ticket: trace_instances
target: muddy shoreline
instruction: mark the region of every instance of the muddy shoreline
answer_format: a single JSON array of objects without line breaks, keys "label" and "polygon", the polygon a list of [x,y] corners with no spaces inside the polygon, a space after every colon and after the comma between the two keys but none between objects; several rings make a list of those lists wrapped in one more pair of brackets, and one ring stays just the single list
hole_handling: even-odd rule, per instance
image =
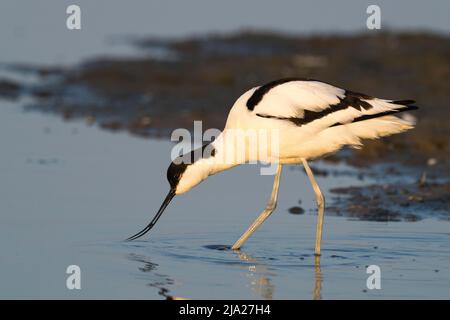
[{"label": "muddy shoreline", "polygon": [[179,127],[192,128],[193,120],[202,120],[205,128],[223,128],[227,113],[234,101],[244,90],[277,78],[297,76],[323,80],[342,87],[376,96],[397,99],[415,99],[420,109],[412,115],[418,119],[417,127],[410,132],[378,141],[369,141],[362,152],[355,151],[347,161],[355,165],[363,166],[373,162],[388,161],[402,162],[408,165],[425,165],[429,158],[435,158],[438,164],[448,169],[450,162],[450,127],[448,123],[450,94],[450,42],[448,37],[433,34],[393,33],[364,34],[348,36],[319,36],[305,37],[268,33],[253,32],[210,36],[176,40],[144,39],[133,43],[138,49],[148,53],[148,58],[121,59],[96,58],[71,68],[53,67],[8,66],[22,72],[36,71],[41,80],[38,85],[29,86],[6,79],[0,79],[0,96],[14,100],[22,94],[30,94],[36,101],[24,108],[60,114],[64,119],[83,118],[89,124],[95,123],[108,130],[126,130],[141,137],[167,137],[172,130]]},{"label": "muddy shoreline", "polygon": [[[175,128],[183,127],[192,130],[194,120],[203,120],[203,129],[224,127],[227,113],[237,97],[247,89],[278,78],[289,77],[302,77],[322,80],[352,90],[384,98],[416,100],[420,109],[410,115],[418,119],[416,128],[406,133],[375,141],[366,141],[363,150],[345,150],[325,159],[332,162],[343,161],[357,167],[366,168],[379,163],[392,163],[393,172],[403,166],[411,168],[410,173],[418,179],[426,171],[428,181],[420,187],[405,183],[399,185],[340,188],[332,191],[336,196],[329,211],[337,215],[357,216],[362,219],[389,221],[401,220],[416,221],[422,217],[414,212],[421,212],[424,203],[438,217],[448,216],[450,206],[448,178],[450,170],[450,38],[444,35],[424,33],[396,33],[358,34],[343,36],[300,36],[263,32],[243,32],[234,34],[211,35],[176,40],[154,39],[142,39],[129,43],[145,54],[139,58],[106,58],[98,57],[72,67],[49,67],[17,65],[0,66],[14,72],[34,75],[38,80],[29,84],[0,76],[0,99],[15,100],[28,95],[32,100],[23,105],[23,109],[57,114],[67,121],[83,119],[87,125],[96,125],[106,130],[117,131],[125,130],[136,136],[167,139]],[[301,214],[303,209],[297,207],[292,214]],[[383,205],[387,202],[395,205],[388,208]]]}]

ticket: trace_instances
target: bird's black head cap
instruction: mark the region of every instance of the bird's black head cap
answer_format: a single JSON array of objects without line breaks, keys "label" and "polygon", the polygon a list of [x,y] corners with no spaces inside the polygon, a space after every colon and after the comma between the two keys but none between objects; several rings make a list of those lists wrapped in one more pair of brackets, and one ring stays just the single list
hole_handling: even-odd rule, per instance
[{"label": "bird's black head cap", "polygon": [[167,178],[169,183],[172,190],[176,190],[176,188],[183,174],[187,170],[188,166],[193,164],[197,161],[202,158],[207,158],[215,155],[216,152],[214,148],[211,144],[206,144],[201,147],[191,151],[183,155],[176,158],[169,166],[167,172]]},{"label": "bird's black head cap", "polygon": [[168,168],[167,173],[167,179],[169,183],[172,190],[176,190],[176,188],[181,178],[181,177],[189,165],[181,161],[179,164],[179,158],[178,158],[171,162],[171,163]]}]

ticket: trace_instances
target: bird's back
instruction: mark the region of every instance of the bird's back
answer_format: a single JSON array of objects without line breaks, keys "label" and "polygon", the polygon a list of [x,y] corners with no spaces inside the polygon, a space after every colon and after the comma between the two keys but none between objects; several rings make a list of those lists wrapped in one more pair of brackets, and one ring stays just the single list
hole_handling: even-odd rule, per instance
[{"label": "bird's back", "polygon": [[345,145],[359,148],[362,144],[360,139],[374,139],[404,131],[413,128],[413,121],[401,119],[393,115],[399,112],[416,109],[412,100],[386,100],[348,90],[342,89],[320,81],[290,78],[277,80],[262,86],[250,89],[237,99],[229,114],[225,130],[243,130],[268,131],[267,136],[276,131],[279,138],[278,154],[281,162],[298,162],[302,158],[315,158],[338,150]]}]

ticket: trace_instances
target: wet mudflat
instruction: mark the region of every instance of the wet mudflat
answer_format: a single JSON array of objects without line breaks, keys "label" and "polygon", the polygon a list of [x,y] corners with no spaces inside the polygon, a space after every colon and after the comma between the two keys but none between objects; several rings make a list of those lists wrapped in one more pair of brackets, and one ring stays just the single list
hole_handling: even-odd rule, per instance
[{"label": "wet mudflat", "polygon": [[[416,112],[402,115],[417,119],[416,128],[407,133],[375,141],[366,141],[363,150],[345,151],[324,159],[330,163],[343,162],[365,169],[364,175],[383,177],[370,187],[345,189],[351,185],[334,190],[336,200],[330,212],[339,215],[349,215],[371,220],[421,219],[422,203],[437,216],[444,218],[449,214],[450,200],[448,196],[450,164],[449,128],[448,124],[450,91],[450,42],[445,34],[384,32],[371,35],[363,34],[333,36],[319,35],[313,36],[289,35],[266,32],[240,32],[227,34],[199,36],[178,39],[148,38],[132,39],[128,43],[139,55],[123,57],[93,57],[71,66],[24,64],[0,65],[0,96],[10,101],[27,98],[21,106],[24,110],[40,111],[56,114],[67,121],[83,121],[88,125],[95,125],[112,132],[127,132],[142,138],[167,139],[174,128],[193,129],[193,120],[202,121],[202,129],[223,128],[228,110],[234,101],[244,90],[277,78],[288,77],[315,78],[357,91],[381,97],[416,99],[420,109]],[[396,185],[385,185],[390,177],[409,177],[395,181]],[[304,209],[293,204],[292,213],[302,214]],[[358,205],[370,201],[369,208]],[[381,164],[385,165],[381,170],[372,168]]]},{"label": "wet mudflat", "polygon": [[[314,198],[306,176],[299,168],[291,167],[283,172],[278,209],[238,253],[227,249],[259,213],[264,206],[271,189],[272,176],[260,176],[258,166],[243,166],[211,178],[190,193],[173,201],[154,232],[140,241],[129,243],[121,241],[147,224],[169,188],[164,178],[172,144],[166,141],[137,138],[126,133],[112,134],[78,121],[66,123],[48,115],[22,112],[15,103],[2,101],[0,110],[2,158],[0,163],[1,221],[0,228],[1,298],[120,298],[163,299],[173,297],[193,298],[320,299],[347,298],[367,299],[382,298],[448,298],[450,294],[450,253],[448,245],[450,222],[428,212],[425,205],[420,212],[424,217],[419,221],[369,221],[358,218],[336,217],[326,212],[322,258],[319,265],[313,255],[315,225]],[[315,168],[327,173],[317,177],[332,206],[330,190],[347,186],[357,187],[384,182],[406,181],[411,184],[416,178],[403,175],[385,178],[356,169],[342,163],[334,164],[315,162]],[[382,272],[382,290],[366,290],[366,265],[379,265]],[[73,264],[79,265],[82,272],[82,289],[70,291],[66,287],[66,267]],[[304,210],[304,214],[291,214],[289,208],[297,205]]]}]

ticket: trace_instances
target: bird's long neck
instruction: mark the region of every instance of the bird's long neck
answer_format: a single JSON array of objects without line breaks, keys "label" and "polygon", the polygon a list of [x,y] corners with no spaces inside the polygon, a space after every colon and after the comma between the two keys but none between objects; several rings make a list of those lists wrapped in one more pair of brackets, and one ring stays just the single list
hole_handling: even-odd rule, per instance
[{"label": "bird's long neck", "polygon": [[[209,176],[228,169],[239,164],[232,160],[232,154],[226,152],[231,148],[226,147],[226,143],[222,143],[223,137],[219,137],[214,142],[207,144],[184,155],[187,156],[187,160],[191,161],[189,164],[180,166],[182,173],[176,185],[176,193],[179,194],[185,193],[197,185]],[[176,166],[178,165],[172,164],[171,166]]]},{"label": "bird's long neck", "polygon": [[214,148],[214,155],[210,160],[212,167],[213,174],[229,168],[235,166],[246,163],[267,162],[269,163],[278,161],[279,143],[278,130],[264,130],[261,132],[257,130],[244,130],[226,129],[209,145]]},{"label": "bird's long neck", "polygon": [[270,162],[272,156],[270,153],[271,137],[262,140],[258,135],[250,135],[238,130],[229,130],[225,129],[213,142],[202,147],[203,154],[202,159],[194,164],[203,174],[208,176],[228,169],[235,166],[254,161],[263,161]]},{"label": "bird's long neck", "polygon": [[210,174],[211,175],[228,169],[241,164],[247,160],[245,158],[241,159],[236,151],[236,147],[235,143],[228,134],[222,132],[214,141],[207,146],[211,151],[211,157],[203,159],[206,165],[209,166]]}]

